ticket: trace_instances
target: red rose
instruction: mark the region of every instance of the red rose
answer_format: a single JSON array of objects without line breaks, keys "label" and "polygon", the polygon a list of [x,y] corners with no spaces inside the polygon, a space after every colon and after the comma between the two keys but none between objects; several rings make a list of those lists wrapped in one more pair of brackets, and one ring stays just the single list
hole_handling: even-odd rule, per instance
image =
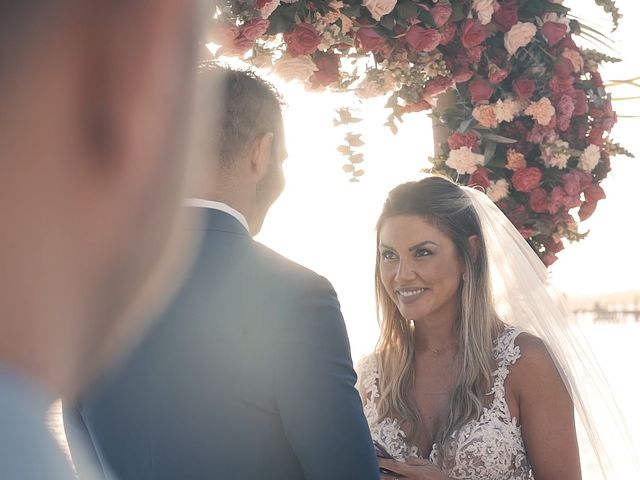
[{"label": "red rose", "polygon": [[428,97],[432,97],[444,92],[454,85],[453,78],[442,76],[440,76],[433,79],[428,80],[425,84],[423,91],[423,96]]},{"label": "red rose", "polygon": [[552,191],[548,203],[548,212],[552,214],[556,214],[560,208],[564,205],[564,201],[565,193],[563,188],[559,186],[555,186]]},{"label": "red rose", "polygon": [[580,198],[580,197],[579,193],[578,195],[569,195],[564,197],[564,207],[567,209],[577,208],[577,207],[581,206],[582,202]]},{"label": "red rose", "polygon": [[565,24],[554,22],[548,21],[543,24],[541,31],[547,40],[549,45],[552,46],[556,45],[567,33],[567,27]]},{"label": "red rose", "polygon": [[518,12],[518,0],[508,0],[498,4],[499,9],[493,13],[493,21],[501,31],[506,32],[519,21]]},{"label": "red rose", "polygon": [[531,192],[538,187],[543,176],[542,172],[537,167],[528,167],[517,170],[513,175],[512,182],[516,191],[523,192]]},{"label": "red rose", "polygon": [[243,24],[240,28],[240,34],[246,38],[253,41],[265,34],[269,27],[270,21],[266,19],[255,19]]},{"label": "red rose", "polygon": [[489,65],[489,74],[488,76],[489,82],[495,85],[500,83],[508,76],[509,72],[505,69],[500,68],[494,64]]},{"label": "red rose", "polygon": [[479,167],[471,176],[468,183],[471,186],[479,186],[486,189],[490,186],[489,170],[483,167]]},{"label": "red rose", "polygon": [[584,191],[585,198],[587,202],[591,202],[594,203],[605,198],[606,198],[606,194],[600,185],[594,184],[590,184]]},{"label": "red rose", "polygon": [[603,137],[604,135],[604,128],[594,126],[589,133],[588,138],[587,136],[588,143],[596,145],[602,147],[604,143]]},{"label": "red rose", "polygon": [[370,52],[374,52],[381,48],[386,42],[384,37],[378,33],[374,27],[370,26],[363,26],[357,31],[356,36],[364,53]]},{"label": "red rose", "polygon": [[321,42],[320,36],[314,27],[307,23],[299,23],[293,31],[284,33],[284,39],[287,45],[287,52],[292,56],[311,54],[316,51]]},{"label": "red rose", "polygon": [[419,112],[432,109],[433,105],[429,102],[423,99],[417,102],[412,103],[408,103],[407,105],[402,108],[402,113],[412,113]]},{"label": "red rose", "polygon": [[582,203],[578,212],[578,215],[581,221],[587,220],[587,219],[591,217],[595,210],[597,206],[597,202],[587,202],[589,201]]},{"label": "red rose", "polygon": [[273,0],[257,0],[256,3],[256,7],[255,5],[256,10],[260,10],[261,9]]},{"label": "red rose", "polygon": [[459,149],[463,147],[467,147],[473,150],[479,148],[480,143],[477,135],[473,132],[469,132],[466,134],[459,132],[455,132],[451,135],[450,135],[447,141],[450,149],[455,150]]},{"label": "red rose", "polygon": [[429,12],[433,18],[434,22],[437,27],[441,27],[448,21],[452,13],[452,9],[449,5],[439,4],[429,9]]},{"label": "red rose", "polygon": [[435,49],[439,45],[441,38],[440,33],[434,29],[426,29],[418,25],[412,25],[408,30],[405,38],[409,49],[412,53],[417,53],[425,51],[429,52]]},{"label": "red rose", "polygon": [[441,28],[441,38],[440,45],[446,45],[450,43],[454,39],[457,32],[457,29],[455,25],[450,23]]},{"label": "red rose", "polygon": [[588,108],[588,100],[586,94],[583,90],[575,90],[573,98],[574,98],[574,116],[583,115],[587,114]]},{"label": "red rose", "polygon": [[558,260],[556,259],[558,259],[554,253],[548,252],[543,255],[541,260],[547,268],[548,267],[550,266]]},{"label": "red rose", "polygon": [[486,38],[486,33],[484,27],[477,21],[468,19],[465,22],[462,29],[461,40],[463,46],[468,49],[478,46],[483,43]]},{"label": "red rose", "polygon": [[452,79],[457,83],[462,83],[466,82],[472,78],[473,72],[466,67],[459,67],[453,71],[452,75]]},{"label": "red rose", "polygon": [[465,51],[466,57],[469,63],[475,64],[480,63],[484,50],[485,50],[483,46],[479,45],[480,46],[473,47]]},{"label": "red rose", "polygon": [[320,52],[313,58],[318,69],[309,79],[313,87],[321,87],[329,85],[340,80],[339,66],[340,62],[340,57],[334,53],[326,52]]},{"label": "red rose", "polygon": [[604,84],[601,76],[599,72],[595,71],[596,72],[591,72],[591,79],[594,87],[597,88],[602,87]]},{"label": "red rose", "polygon": [[569,117],[569,118],[573,116],[575,110],[575,106],[574,101],[572,96],[566,95],[562,95],[558,101],[556,105],[556,113],[564,117]]},{"label": "red rose", "polygon": [[547,200],[547,195],[546,191],[542,188],[537,188],[530,192],[529,197],[529,205],[532,211],[538,213],[546,213],[549,207]]},{"label": "red rose", "polygon": [[565,192],[566,192],[566,195],[573,196],[579,195],[582,190],[582,188],[580,180],[580,176],[576,173],[579,173],[575,170],[568,173],[564,174],[562,178]]},{"label": "red rose", "polygon": [[561,77],[566,77],[574,73],[574,68],[572,62],[566,57],[561,56],[557,60],[554,65],[554,70],[553,68],[555,74]]},{"label": "red rose", "polygon": [[567,77],[560,77],[557,75],[553,75],[549,83],[549,87],[553,94],[558,95],[566,94],[567,95],[573,96],[575,90],[573,85],[574,83],[574,77],[571,76]]},{"label": "red rose", "polygon": [[521,77],[513,82],[512,86],[514,91],[519,98],[526,100],[530,99],[533,95],[536,87],[535,81],[529,78],[525,77]]},{"label": "red rose", "polygon": [[494,90],[490,83],[481,78],[477,78],[469,85],[469,90],[471,97],[473,103],[477,103],[483,101],[489,100],[493,94]]}]

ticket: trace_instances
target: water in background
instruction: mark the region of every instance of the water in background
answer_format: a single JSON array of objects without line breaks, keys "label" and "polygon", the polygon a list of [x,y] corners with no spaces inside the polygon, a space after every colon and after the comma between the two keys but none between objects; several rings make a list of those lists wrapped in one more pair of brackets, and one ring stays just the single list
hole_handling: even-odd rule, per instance
[{"label": "water in background", "polygon": [[[636,452],[640,456],[640,410],[637,403],[640,398],[640,382],[638,378],[637,369],[640,364],[640,324],[631,323],[619,324],[596,324],[582,322],[587,337],[609,381],[616,399],[623,413],[634,443]],[[66,441],[62,424],[59,404],[55,404],[51,410],[50,421],[50,426],[63,447],[67,451]],[[593,480],[601,478],[597,473],[595,459],[588,456],[586,452],[582,452],[583,460],[584,480]],[[640,478],[640,472],[628,469],[617,478],[607,480],[627,480]],[[616,446],[607,445],[607,447],[615,450]],[[593,412],[596,417],[600,412]]]}]

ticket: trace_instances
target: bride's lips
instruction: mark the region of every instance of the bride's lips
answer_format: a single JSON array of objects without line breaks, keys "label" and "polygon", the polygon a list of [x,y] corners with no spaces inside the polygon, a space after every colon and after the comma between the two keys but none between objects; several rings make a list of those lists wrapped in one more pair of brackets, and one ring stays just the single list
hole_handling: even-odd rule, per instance
[{"label": "bride's lips", "polygon": [[395,290],[396,296],[401,303],[405,304],[409,304],[414,302],[421,298],[429,289],[422,287],[408,287],[406,288],[400,288]]}]

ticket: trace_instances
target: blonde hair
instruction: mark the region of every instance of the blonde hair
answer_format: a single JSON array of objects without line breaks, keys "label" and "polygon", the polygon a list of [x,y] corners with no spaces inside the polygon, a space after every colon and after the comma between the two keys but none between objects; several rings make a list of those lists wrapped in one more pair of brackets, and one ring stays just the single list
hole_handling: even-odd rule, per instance
[{"label": "blonde hair", "polygon": [[[446,420],[436,433],[435,444],[445,457],[448,449],[447,441],[453,433],[470,420],[478,418],[485,406],[494,368],[493,341],[502,325],[492,305],[487,255],[478,218],[469,198],[455,183],[440,177],[430,177],[418,182],[411,182],[396,187],[389,195],[377,225],[377,244],[379,240],[380,229],[387,218],[400,215],[415,215],[421,217],[444,232],[454,243],[467,273],[458,293],[460,297],[460,314],[455,326],[458,338],[461,371],[453,392]],[[379,366],[379,385],[380,397],[377,404],[379,418],[394,417],[410,427],[405,430],[408,442],[416,446],[424,432],[422,421],[417,405],[411,394],[415,375],[413,329],[409,319],[404,319],[383,286],[379,270],[381,258],[377,254],[375,277],[376,300],[381,331],[376,350]],[[472,252],[468,240],[471,235],[478,235],[480,247],[477,252]]]}]

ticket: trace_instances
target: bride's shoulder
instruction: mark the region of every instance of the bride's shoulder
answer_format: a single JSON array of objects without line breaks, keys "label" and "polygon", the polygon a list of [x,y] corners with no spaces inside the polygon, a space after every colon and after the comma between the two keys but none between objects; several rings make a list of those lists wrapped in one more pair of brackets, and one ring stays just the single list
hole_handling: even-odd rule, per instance
[{"label": "bride's shoulder", "polygon": [[562,382],[560,373],[557,368],[552,356],[544,341],[540,338],[532,334],[525,332],[520,332],[514,340],[514,345],[519,349],[519,359],[511,366],[509,375],[512,386],[523,392],[540,387],[544,389],[548,384],[553,383]]},{"label": "bride's shoulder", "polygon": [[378,366],[378,357],[376,353],[372,352],[361,357],[356,363],[356,371],[358,374],[358,376],[365,376],[376,373]]}]

